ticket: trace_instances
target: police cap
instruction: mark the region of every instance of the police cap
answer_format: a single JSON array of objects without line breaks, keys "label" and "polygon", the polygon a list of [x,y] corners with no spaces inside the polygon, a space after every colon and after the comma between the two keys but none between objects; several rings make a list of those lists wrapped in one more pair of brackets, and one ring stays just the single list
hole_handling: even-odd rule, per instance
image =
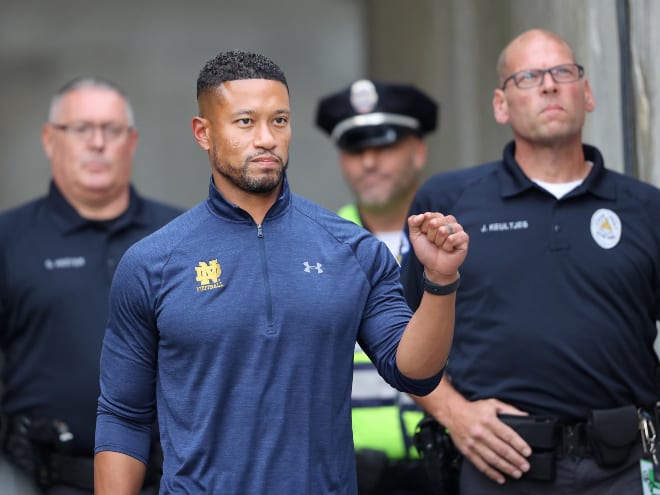
[{"label": "police cap", "polygon": [[363,79],[355,82],[349,87],[321,99],[317,109],[316,124],[328,134],[333,142],[339,147],[351,151],[357,151],[369,147],[385,146],[393,143],[405,136],[412,134],[420,137],[436,129],[438,114],[438,106],[436,102],[414,86],[401,84],[372,81]]}]

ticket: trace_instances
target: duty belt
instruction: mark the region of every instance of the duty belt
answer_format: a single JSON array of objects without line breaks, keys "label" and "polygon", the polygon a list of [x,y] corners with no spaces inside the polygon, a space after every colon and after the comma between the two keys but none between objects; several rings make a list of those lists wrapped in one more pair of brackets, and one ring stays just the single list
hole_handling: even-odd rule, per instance
[{"label": "duty belt", "polygon": [[557,454],[572,455],[578,457],[592,457],[592,451],[587,436],[587,421],[569,424],[558,424],[558,437]]},{"label": "duty belt", "polygon": [[68,452],[73,436],[63,421],[42,419],[34,420],[26,416],[20,415],[10,418],[3,418],[3,427],[2,448],[11,462],[31,476],[42,486],[46,487],[58,484],[63,484],[87,490],[94,490],[94,472],[93,457],[72,455]]},{"label": "duty belt", "polygon": [[525,477],[546,480],[553,479],[556,456],[567,455],[579,457],[592,457],[601,468],[615,468],[628,461],[635,445],[639,445],[644,438],[640,433],[643,418],[649,414],[633,405],[629,405],[611,409],[590,411],[586,421],[564,423],[547,416],[524,416],[503,414],[499,416],[502,421],[516,431],[532,448],[532,453],[528,459],[531,467]]},{"label": "duty belt", "polygon": [[[32,419],[26,416],[20,415],[9,418],[0,415],[0,449],[7,454],[8,460],[33,478],[43,487],[58,485],[66,485],[90,491],[94,490],[94,463],[92,455],[76,455],[71,452],[71,443],[73,436],[65,422],[51,419]],[[143,487],[158,486],[162,473],[162,450],[158,441],[153,441]]]},{"label": "duty belt", "polygon": [[51,485],[63,484],[72,486],[83,489],[90,490],[94,490],[94,464],[93,457],[85,457],[69,456],[57,453],[51,453],[46,456],[47,462],[47,474],[46,481]]}]

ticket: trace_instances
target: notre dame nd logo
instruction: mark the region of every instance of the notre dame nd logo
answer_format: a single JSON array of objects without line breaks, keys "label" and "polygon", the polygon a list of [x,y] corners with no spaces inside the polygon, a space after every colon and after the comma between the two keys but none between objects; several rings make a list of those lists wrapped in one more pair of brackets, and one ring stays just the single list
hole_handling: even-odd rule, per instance
[{"label": "notre dame nd logo", "polygon": [[208,264],[202,261],[195,267],[196,274],[196,280],[201,284],[196,288],[198,292],[210,290],[223,287],[223,283],[219,279],[222,271],[217,259],[209,260]]}]

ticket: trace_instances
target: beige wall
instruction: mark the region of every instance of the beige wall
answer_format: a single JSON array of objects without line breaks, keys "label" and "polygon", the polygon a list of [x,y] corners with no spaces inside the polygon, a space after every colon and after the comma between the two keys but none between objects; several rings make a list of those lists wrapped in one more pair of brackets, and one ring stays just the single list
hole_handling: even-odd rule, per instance
[{"label": "beige wall", "polygon": [[108,77],[123,86],[132,100],[141,137],[134,171],[135,183],[142,192],[188,208],[206,196],[210,173],[207,157],[191,138],[190,121],[196,112],[195,89],[196,78],[204,62],[225,49],[257,50],[274,59],[284,69],[291,87],[293,135],[289,177],[295,190],[333,209],[349,199],[336,162],[336,153],[326,137],[312,125],[317,98],[362,75],[366,59],[363,24],[363,2],[350,0],[282,0],[274,3],[257,0],[192,0],[181,2],[150,0],[114,0],[110,2],[92,2],[80,0],[58,0],[53,2],[3,1],[0,10],[0,125],[0,211],[46,192],[50,171],[39,141],[40,126],[46,119],[50,94],[65,81],[84,72]]},{"label": "beige wall", "polygon": [[[362,76],[414,82],[437,98],[441,105],[440,129],[429,138],[431,150],[427,176],[436,171],[467,166],[499,157],[510,132],[493,121],[490,96],[496,83],[495,60],[507,41],[525,29],[538,26],[556,31],[571,42],[593,85],[598,108],[588,119],[584,139],[602,148],[608,167],[623,170],[619,60],[615,0],[284,0],[280,2],[197,0],[185,2],[115,0],[109,4],[67,0],[42,3],[38,10],[31,2],[4,2],[0,19],[0,107],[4,118],[0,120],[0,211],[46,191],[49,170],[39,142],[39,129],[46,117],[48,101],[54,88],[75,75],[92,72],[115,80],[127,90],[134,104],[141,137],[134,178],[141,191],[188,208],[206,195],[209,173],[207,157],[195,146],[190,130],[190,118],[195,114],[194,83],[201,64],[223,49],[240,48],[264,52],[285,68],[292,90],[294,133],[289,177],[296,191],[334,210],[351,199],[339,172],[333,145],[313,124],[317,97],[339,88]],[[660,65],[655,50],[659,44],[660,4],[654,0],[630,0],[632,12],[634,71],[636,75],[639,168],[643,178],[660,185],[660,158],[655,143],[658,132]]]}]

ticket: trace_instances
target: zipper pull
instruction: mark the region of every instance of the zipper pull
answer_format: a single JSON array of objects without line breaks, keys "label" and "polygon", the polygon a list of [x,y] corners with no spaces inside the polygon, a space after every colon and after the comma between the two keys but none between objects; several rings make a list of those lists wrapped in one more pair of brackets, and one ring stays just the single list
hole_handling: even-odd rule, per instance
[{"label": "zipper pull", "polygon": [[257,233],[259,238],[263,238],[263,231],[262,224],[257,224]]}]

